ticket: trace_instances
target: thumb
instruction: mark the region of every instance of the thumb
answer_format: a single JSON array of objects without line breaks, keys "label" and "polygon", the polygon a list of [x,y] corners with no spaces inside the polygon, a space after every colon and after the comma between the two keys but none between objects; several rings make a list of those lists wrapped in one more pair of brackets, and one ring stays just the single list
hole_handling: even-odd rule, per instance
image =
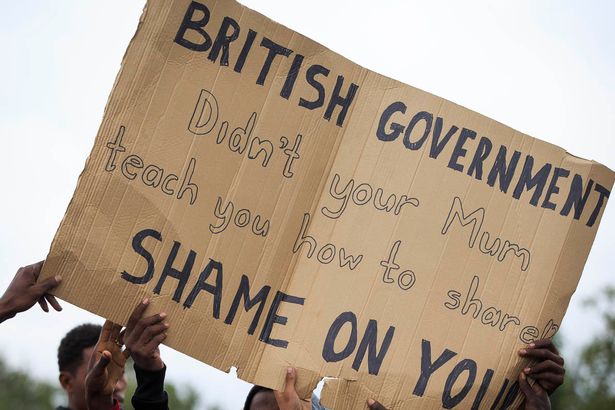
[{"label": "thumb", "polygon": [[299,400],[298,396],[295,390],[296,372],[294,368],[290,367],[286,371],[284,391],[274,391],[274,395],[279,406],[281,409],[283,404],[294,402],[295,399]]},{"label": "thumb", "polygon": [[34,289],[37,295],[42,296],[58,286],[62,282],[62,278],[59,274],[55,276],[47,279],[33,286]]},{"label": "thumb", "polygon": [[284,394],[287,398],[290,397],[297,396],[295,389],[296,375],[296,370],[291,367],[287,368],[287,369],[285,381]]}]

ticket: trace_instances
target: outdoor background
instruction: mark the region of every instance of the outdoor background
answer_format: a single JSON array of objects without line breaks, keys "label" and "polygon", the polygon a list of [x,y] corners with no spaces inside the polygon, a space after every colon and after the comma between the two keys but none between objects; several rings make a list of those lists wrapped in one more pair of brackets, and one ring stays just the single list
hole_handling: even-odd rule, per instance
[{"label": "outdoor background", "polygon": [[[458,103],[530,135],[558,145],[574,154],[615,168],[615,2],[579,0],[452,1],[319,1],[247,0],[242,3],[319,42],[363,66]],[[0,171],[0,294],[19,267],[43,259],[69,202],[100,123],[103,111],[125,50],[135,30],[144,2],[135,0],[41,0],[0,1]],[[615,285],[615,205],[609,204],[606,210],[586,267],[559,334],[570,377],[563,390],[566,399],[555,408],[614,408],[615,328],[613,291],[610,305],[583,306],[584,299],[601,297],[609,286]],[[30,378],[57,386],[56,348],[64,333],[81,322],[102,323],[103,319],[63,302],[64,312],[45,314],[36,307],[0,326],[0,408],[35,408],[33,404],[12,405],[8,396],[18,394],[34,401],[53,395],[56,404],[64,398],[45,385],[31,384]],[[197,400],[196,408],[240,409],[250,385],[168,348],[161,349],[168,367],[167,380],[176,386],[186,405]],[[188,385],[199,397],[189,396]],[[587,400],[607,400],[600,405]],[[610,317],[600,314],[605,306]]]}]

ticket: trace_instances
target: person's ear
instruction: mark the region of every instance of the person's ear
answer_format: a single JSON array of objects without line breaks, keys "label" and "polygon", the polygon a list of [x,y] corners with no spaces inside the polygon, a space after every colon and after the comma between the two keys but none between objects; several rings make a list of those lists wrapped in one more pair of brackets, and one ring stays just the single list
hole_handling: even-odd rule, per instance
[{"label": "person's ear", "polygon": [[66,371],[62,371],[59,375],[59,381],[63,389],[68,392],[72,392],[73,386],[73,381],[74,377],[71,373]]}]

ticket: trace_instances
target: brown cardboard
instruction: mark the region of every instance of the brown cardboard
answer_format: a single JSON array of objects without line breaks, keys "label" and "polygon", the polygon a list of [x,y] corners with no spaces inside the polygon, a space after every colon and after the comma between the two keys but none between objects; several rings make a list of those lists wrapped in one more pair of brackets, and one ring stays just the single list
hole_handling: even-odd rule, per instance
[{"label": "brown cardboard", "polygon": [[[365,408],[366,397],[375,397],[389,408],[489,408],[515,400],[513,384],[525,363],[516,351],[530,341],[555,334],[578,282],[614,180],[614,172],[599,164],[572,156],[560,148],[528,136],[453,103],[365,69],[305,37],[233,1],[148,1],[137,32],[127,51],[94,146],[46,262],[43,275],[61,274],[64,279],[57,296],[122,324],[133,308],[145,296],[152,298],[151,311],[167,311],[171,328],[165,344],[225,371],[236,365],[240,379],[278,389],[282,387],[286,366],[298,367],[300,393],[306,397],[322,377],[331,377],[323,392],[323,404],[335,409]],[[420,359],[426,355],[433,363],[441,354],[448,358],[423,384]],[[240,288],[248,283],[252,307],[246,312]],[[346,110],[332,99],[337,84],[341,97],[348,97]],[[166,261],[175,255],[163,282]]]}]

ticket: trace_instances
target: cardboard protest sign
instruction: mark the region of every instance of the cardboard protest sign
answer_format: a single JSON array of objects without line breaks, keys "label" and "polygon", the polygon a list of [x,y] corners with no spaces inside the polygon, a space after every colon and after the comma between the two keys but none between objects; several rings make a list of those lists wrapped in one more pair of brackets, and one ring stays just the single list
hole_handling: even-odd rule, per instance
[{"label": "cardboard protest sign", "polygon": [[45,264],[43,276],[61,273],[64,279],[56,294],[68,301],[124,325],[132,308],[145,296],[152,297],[152,311],[167,311],[171,329],[165,344],[225,371],[235,365],[242,380],[280,389],[289,364],[298,368],[301,393],[306,396],[322,377],[331,377],[323,392],[323,404],[334,409],[362,409],[367,397],[375,397],[389,408],[496,408],[518,405],[517,374],[528,364],[517,356],[518,349],[535,340],[555,334],[582,271],[615,178],[612,171],[438,97],[364,69],[320,45],[232,1],[150,1],[126,54],[91,154]]}]

